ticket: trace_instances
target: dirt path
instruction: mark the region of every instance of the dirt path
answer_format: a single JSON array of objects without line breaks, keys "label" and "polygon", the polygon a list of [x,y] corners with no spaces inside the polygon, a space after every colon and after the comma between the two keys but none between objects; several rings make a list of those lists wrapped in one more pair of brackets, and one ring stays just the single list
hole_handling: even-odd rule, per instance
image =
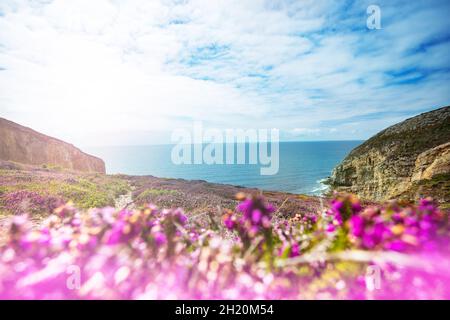
[{"label": "dirt path", "polygon": [[118,210],[125,209],[134,209],[135,207],[134,203],[132,199],[132,191],[131,191],[124,195],[120,195],[115,201],[115,208]]}]

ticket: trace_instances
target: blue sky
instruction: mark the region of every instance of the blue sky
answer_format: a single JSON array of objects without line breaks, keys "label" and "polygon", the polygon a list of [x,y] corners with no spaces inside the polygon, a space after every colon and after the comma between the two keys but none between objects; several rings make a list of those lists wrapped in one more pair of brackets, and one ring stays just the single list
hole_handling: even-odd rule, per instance
[{"label": "blue sky", "polygon": [[[144,144],[169,142],[171,131],[181,127],[191,128],[193,121],[203,121],[205,127],[224,128],[279,128],[282,140],[320,140],[365,139],[386,127],[416,114],[450,104],[450,2],[446,1],[236,1],[232,0],[160,1],[87,1],[17,1],[1,0],[0,5],[0,116],[4,117],[79,145]],[[366,26],[367,6],[377,4],[381,10],[381,30],[369,30]]]}]

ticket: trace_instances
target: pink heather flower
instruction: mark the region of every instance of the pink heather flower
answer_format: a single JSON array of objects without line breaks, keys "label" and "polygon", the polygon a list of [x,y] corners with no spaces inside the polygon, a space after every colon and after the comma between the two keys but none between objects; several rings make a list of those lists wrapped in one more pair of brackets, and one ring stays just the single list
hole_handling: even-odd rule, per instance
[{"label": "pink heather flower", "polygon": [[153,235],[155,242],[158,246],[160,246],[166,243],[167,241],[166,235],[162,232],[155,232]]},{"label": "pink heather flower", "polygon": [[[293,258],[302,254],[300,246],[308,253],[324,237],[322,232],[305,232],[304,223],[315,222],[306,214],[299,225],[283,220],[272,226],[274,208],[259,197],[250,199],[239,213],[227,212],[223,218],[225,226],[235,229],[240,238],[230,238],[217,230],[195,224],[185,226],[186,232],[181,232],[174,224],[186,222],[182,211],[170,210],[160,211],[155,206],[149,214],[148,209],[116,212],[110,209],[101,209],[85,212],[64,208],[64,214],[50,218],[43,227],[32,229],[26,217],[14,217],[11,222],[8,241],[0,246],[0,299],[165,299],[175,297],[179,299],[294,299],[302,298],[387,299],[449,299],[450,295],[446,284],[450,282],[448,274],[449,238],[446,216],[428,199],[415,206],[395,204],[390,207],[374,206],[359,212],[354,198],[348,197],[341,201],[343,205],[330,217],[335,224],[328,225],[327,230],[348,232],[351,237],[349,252],[358,248],[407,252],[407,264],[403,265],[403,259],[390,260],[386,254],[387,263],[380,264],[383,280],[380,290],[369,291],[365,277],[351,268],[342,272],[331,258],[302,264],[306,272],[298,272],[298,265],[282,266],[277,264],[283,255]],[[80,266],[83,282],[83,290],[69,290],[67,286],[68,271],[71,266]],[[323,281],[323,270],[334,271],[339,278],[334,281]],[[325,285],[317,292],[313,286],[318,280]],[[427,261],[429,268],[415,262]],[[164,246],[164,250],[155,250],[155,246]],[[366,263],[361,263],[359,270],[364,270]],[[266,268],[269,262],[277,267]]]},{"label": "pink heather flower", "polygon": [[369,249],[373,249],[377,243],[375,237],[372,236],[374,235],[368,234],[367,233],[362,236],[362,243],[364,248]]},{"label": "pink heather flower", "polygon": [[229,230],[230,228],[230,230],[234,228],[235,224],[235,222],[232,218],[228,218],[224,220],[225,225]]},{"label": "pink heather flower", "polygon": [[299,247],[298,243],[295,243],[291,246],[290,257],[295,257],[300,255],[300,245]]},{"label": "pink heather flower", "polygon": [[354,213],[359,213],[362,209],[362,207],[360,203],[358,202],[352,202],[352,205],[351,205],[353,213],[356,214]]},{"label": "pink heather flower", "polygon": [[408,246],[406,243],[401,240],[396,240],[386,243],[385,248],[385,249],[394,251],[398,251],[401,252],[406,250]]},{"label": "pink heather flower", "polygon": [[337,212],[334,217],[334,221],[339,225],[342,225],[343,221],[341,214],[338,212]]},{"label": "pink heather flower", "polygon": [[192,241],[197,241],[199,238],[199,234],[195,231],[189,233],[190,239]]},{"label": "pink heather flower", "polygon": [[423,232],[431,231],[433,228],[434,227],[428,216],[427,217],[423,217],[425,218],[421,221],[419,223],[420,230],[425,231]]},{"label": "pink heather flower", "polygon": [[224,224],[225,225],[227,229],[231,230],[235,228],[236,224],[236,218],[232,212],[229,212],[223,216],[223,220]]},{"label": "pink heather flower", "polygon": [[106,237],[107,238],[106,243],[110,245],[114,245],[119,243],[120,242],[125,238],[127,233],[126,228],[130,228],[129,227],[128,223],[122,220],[118,220],[109,231]]},{"label": "pink heather flower", "polygon": [[286,242],[279,248],[278,255],[281,256],[286,253],[288,253],[288,256],[291,258],[296,257],[300,255],[300,247],[297,242],[293,243]]},{"label": "pink heather flower", "polygon": [[349,223],[350,227],[350,231],[352,235],[356,237],[360,237],[363,235],[364,229],[364,221],[362,217],[358,215],[354,215],[356,216],[352,216]]},{"label": "pink heather flower", "polygon": [[237,205],[236,210],[243,213],[246,218],[249,218],[251,213],[253,209],[253,203],[251,199],[249,198],[248,198]]},{"label": "pink heather flower", "polygon": [[402,251],[416,250],[429,244],[431,240],[435,239],[438,235],[439,228],[445,227],[445,218],[432,201],[428,199],[419,202],[419,207],[409,206],[402,206],[395,202],[391,202],[387,208],[381,207],[371,207],[367,208],[360,214],[355,215],[349,220],[350,234],[355,238],[355,242],[365,249],[383,248],[387,250]]},{"label": "pink heather flower", "polygon": [[[231,220],[235,216],[229,213],[224,216],[224,222],[228,229],[234,228],[238,231],[240,238],[247,248],[250,244],[250,240],[258,234],[263,234],[265,239],[269,239],[271,231],[272,223],[271,225],[272,214],[275,210],[274,206],[266,202],[264,198],[260,196],[253,196],[247,198],[236,206],[236,211],[242,213],[242,216],[239,221]],[[236,221],[236,226],[233,222]]]},{"label": "pink heather flower", "polygon": [[344,204],[342,203],[344,202],[334,199],[331,204],[331,208],[333,211],[338,212],[342,209]]},{"label": "pink heather flower", "polygon": [[262,217],[262,226],[267,229],[270,228],[271,224],[270,218],[266,216]]},{"label": "pink heather flower", "polygon": [[379,222],[374,225],[373,232],[373,236],[376,238],[377,242],[383,240],[385,234],[389,234],[389,232],[384,224],[385,223]]},{"label": "pink heather flower", "polygon": [[428,198],[420,199],[418,209],[421,211],[427,211],[433,213],[436,211],[436,207],[432,200]]},{"label": "pink heather flower", "polygon": [[258,209],[256,209],[252,211],[252,221],[256,224],[258,224],[260,221],[262,217],[262,214],[260,210]]},{"label": "pink heather flower", "polygon": [[251,237],[253,237],[258,233],[259,229],[257,226],[251,226],[248,232]]},{"label": "pink heather flower", "polygon": [[181,212],[179,215],[179,219],[182,225],[184,225],[187,221],[187,216],[183,213]]},{"label": "pink heather flower", "polygon": [[353,195],[349,194],[343,194],[341,195],[337,195],[336,198],[331,201],[331,207],[328,213],[333,216],[335,216],[335,218],[341,225],[343,221],[346,221],[352,216],[359,213],[362,208],[360,204],[358,199]]}]

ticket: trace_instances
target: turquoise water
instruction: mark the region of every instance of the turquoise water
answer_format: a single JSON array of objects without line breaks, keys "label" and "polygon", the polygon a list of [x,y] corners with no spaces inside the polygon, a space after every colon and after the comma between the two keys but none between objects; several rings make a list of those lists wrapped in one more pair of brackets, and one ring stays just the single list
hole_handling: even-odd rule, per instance
[{"label": "turquoise water", "polygon": [[169,145],[135,146],[97,147],[86,148],[87,152],[100,157],[106,162],[107,173],[121,173],[133,175],[152,175],[158,177],[176,178],[205,180],[210,182],[221,183],[272,190],[306,194],[320,194],[326,188],[320,181],[330,175],[333,168],[354,148],[363,142],[361,141],[321,141],[319,142],[281,142],[279,148],[279,170],[276,175],[266,176],[260,174],[260,165],[239,165],[235,164],[213,165],[202,164],[198,165],[175,165],[171,160],[171,153],[173,146]]}]

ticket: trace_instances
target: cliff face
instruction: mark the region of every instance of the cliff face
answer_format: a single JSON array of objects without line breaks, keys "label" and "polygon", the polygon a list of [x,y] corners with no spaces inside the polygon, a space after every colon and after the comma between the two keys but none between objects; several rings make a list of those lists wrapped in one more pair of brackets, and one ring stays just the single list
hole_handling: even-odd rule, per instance
[{"label": "cliff face", "polygon": [[2,118],[0,118],[0,159],[35,165],[42,165],[46,164],[56,165],[65,168],[80,171],[105,173],[105,165],[103,160],[87,154],[70,144],[37,132],[31,129]]},{"label": "cliff face", "polygon": [[444,107],[433,111],[422,114],[385,129],[356,148],[335,168],[329,182],[332,188],[343,191],[353,192],[366,199],[380,201],[392,198],[405,198],[414,199],[426,196],[432,196],[441,202],[450,203],[450,107]]}]

